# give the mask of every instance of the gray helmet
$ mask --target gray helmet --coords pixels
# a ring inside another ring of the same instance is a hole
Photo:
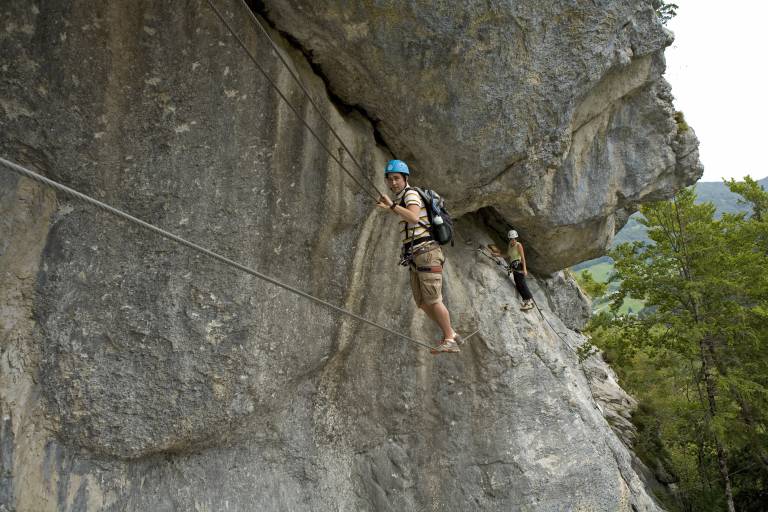
[[[518,232],[515,230],[513,229],[508,232],[508,238],[510,239],[514,239],[518,238]]]

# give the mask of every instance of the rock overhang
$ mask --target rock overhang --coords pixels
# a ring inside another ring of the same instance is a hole
[[[622,218],[640,202],[672,196],[675,190],[693,183],[702,174],[694,131],[679,132],[668,84],[664,80],[664,48],[673,42],[673,34],[661,25],[650,2],[619,1],[596,4],[556,1],[510,4],[502,2],[352,6],[343,7],[295,0],[266,4],[262,14],[301,45],[338,99],[363,109],[374,120],[381,139],[395,156],[406,159],[415,171],[413,181],[441,191],[457,214],[492,206],[517,228],[539,258],[530,262],[533,269],[548,273],[604,253],[612,240],[617,214]]]

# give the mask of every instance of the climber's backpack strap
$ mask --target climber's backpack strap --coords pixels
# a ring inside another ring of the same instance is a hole
[[[453,221],[445,206],[445,201],[441,196],[431,189],[422,189],[418,187],[409,187],[418,193],[424,205],[428,219],[428,225],[420,221],[418,224],[428,230],[432,238],[442,246],[450,242],[453,246]],[[400,206],[405,207],[405,193],[401,199]]]

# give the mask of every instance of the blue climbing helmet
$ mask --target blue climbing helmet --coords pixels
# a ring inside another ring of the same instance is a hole
[[[410,174],[409,169],[406,163],[400,160],[390,160],[387,164],[385,168],[385,175],[392,173],[399,173],[407,176]]]

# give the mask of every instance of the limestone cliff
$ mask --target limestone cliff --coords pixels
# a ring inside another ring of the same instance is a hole
[[[601,361],[578,362],[583,302],[567,276],[547,274],[603,250],[619,217],[641,200],[665,196],[700,174],[694,133],[677,131],[668,87],[661,78],[664,46],[671,40],[644,1],[473,3],[343,3],[283,1],[256,6],[291,65],[372,179],[378,182],[385,161],[394,155],[414,162],[414,182],[439,189],[459,214],[456,246],[447,248],[445,297],[459,331],[482,330],[458,356],[437,356],[322,308],[0,169],[0,510],[37,511],[200,510],[393,510],[659,510],[632,466],[631,428],[621,421],[630,402]],[[433,327],[411,304],[405,271],[397,265],[396,219],[373,206],[273,91],[204,1],[115,2],[5,0],[0,13],[0,155],[315,295],[419,339],[434,339]],[[531,283],[543,313],[519,312],[513,286],[505,275],[473,249],[497,239],[506,222],[519,227],[540,275]],[[283,91],[334,151],[339,146],[237,1],[215,2]]]
[[[701,176],[695,135],[676,124],[668,84],[661,78],[664,68],[663,48],[672,42],[672,34],[661,26],[649,2],[636,0],[581,2],[550,0],[518,2],[360,2],[356,4],[287,0],[267,3],[267,15],[301,44],[337,96],[368,113],[389,148],[412,163],[463,212],[492,205],[517,227],[537,257],[531,264],[548,273],[602,253],[606,244],[626,220],[625,211],[641,201],[664,197]]]

